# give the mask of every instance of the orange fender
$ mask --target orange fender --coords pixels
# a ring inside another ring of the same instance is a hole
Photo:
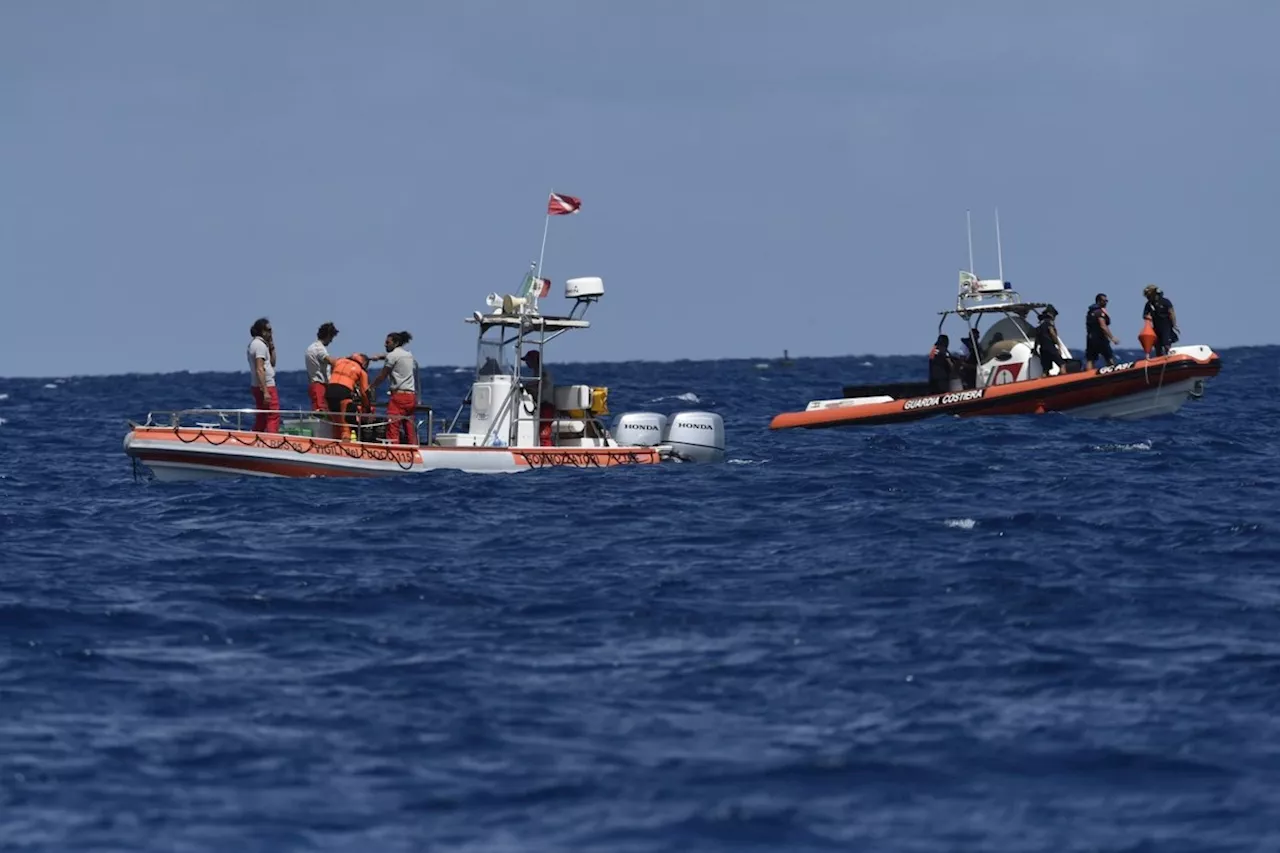
[[[1150,318],[1147,318],[1143,328],[1137,337],[1144,354],[1149,354],[1155,345],[1157,337]]]

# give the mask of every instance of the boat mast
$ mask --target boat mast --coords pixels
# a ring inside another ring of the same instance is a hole
[[[999,271],[999,275],[1001,282],[1004,282],[1000,230],[998,208],[995,208],[995,222],[997,241]]]
[[[971,212],[966,209],[966,220],[968,240],[969,266],[969,273],[976,275],[974,267],[972,243]]]

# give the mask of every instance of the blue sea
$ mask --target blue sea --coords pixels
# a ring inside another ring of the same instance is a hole
[[[705,409],[726,419],[728,463],[492,476],[440,473],[385,480],[235,480],[190,484],[137,480],[122,447],[127,419],[181,406],[251,406],[247,375],[203,373],[0,380],[0,843],[2,851],[919,851],[1252,851],[1280,849],[1280,454],[1276,448],[1278,348],[1226,349],[1223,373],[1177,415],[1130,423],[1046,417],[942,419],[875,428],[769,433],[771,415],[840,394],[843,383],[922,379],[925,357],[552,365],[558,381],[609,385],[613,411]],[[467,370],[424,367],[425,399],[449,414],[467,390]],[[304,376],[280,374],[283,405],[305,405]]]

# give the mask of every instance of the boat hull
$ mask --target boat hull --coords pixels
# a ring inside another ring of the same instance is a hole
[[[809,429],[898,423],[945,415],[964,417],[1031,414],[1058,412],[1085,418],[1139,419],[1175,412],[1190,399],[1201,396],[1206,381],[1221,372],[1221,358],[1208,350],[1205,356],[1178,354],[1081,372],[1022,381],[976,389],[898,399],[876,398],[876,402],[856,403],[849,400],[833,400],[828,407],[778,414],[769,425],[772,430],[802,428]]]
[[[441,470],[454,470],[472,473],[513,473],[544,468],[603,468],[658,463],[668,458],[661,447],[424,447],[340,441],[332,439],[199,427],[136,426],[124,437],[124,450],[130,458],[149,469],[158,481],[186,481],[248,476],[297,478],[320,477],[387,477]]]

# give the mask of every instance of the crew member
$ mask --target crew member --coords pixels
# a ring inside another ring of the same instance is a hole
[[[1117,361],[1110,344],[1119,344],[1119,340],[1111,330],[1109,313],[1105,310],[1109,300],[1105,293],[1098,293],[1086,314],[1086,350],[1084,362],[1088,367],[1094,367],[1096,359],[1102,358],[1108,366],[1114,366]]]
[[[940,333],[929,355],[929,384],[931,392],[940,393],[951,390],[952,380],[958,378],[959,374],[955,358],[949,351],[949,336]]]
[[[251,327],[251,341],[246,352],[251,374],[251,387],[257,412],[253,428],[255,432],[278,433],[280,428],[279,399],[275,379],[276,354],[270,321],[264,317],[256,320]]]
[[[1056,328],[1056,317],[1058,312],[1052,305],[1048,305],[1043,312],[1039,312],[1039,324],[1035,331],[1035,350],[1038,354],[1044,376],[1048,376],[1053,366],[1058,365],[1061,372],[1065,372],[1065,365],[1060,350],[1060,341]]]
[[[1153,284],[1148,284],[1143,291],[1146,301],[1143,314],[1144,319],[1150,319],[1157,338],[1153,354],[1157,356],[1167,355],[1171,346],[1179,340],[1176,315],[1172,302],[1164,296],[1162,290]]]
[[[537,375],[537,378],[523,383],[523,389],[528,392],[536,403],[541,393],[538,420],[539,442],[540,446],[550,446],[552,442],[552,422],[556,417],[556,409],[554,403],[554,388],[549,371],[542,367],[539,350],[531,350],[522,357],[524,364]]]
[[[332,322],[327,322],[319,327],[316,340],[308,346],[305,352],[305,363],[309,381],[309,397],[313,412],[326,411],[326,387],[334,361],[329,355],[327,348],[337,336],[338,330]]]
[[[357,408],[372,408],[372,396],[367,371],[369,360],[364,354],[357,353],[335,361],[325,389],[325,402],[334,424],[346,424],[339,437],[343,439],[348,438],[357,422],[356,413],[351,410],[353,402]]]
[[[979,342],[979,334],[977,328],[970,328],[968,334],[961,340],[966,348],[966,355],[959,367],[960,376],[963,388],[971,389],[976,387],[976,378],[978,365],[981,361],[981,348]]]
[[[384,381],[390,381],[390,393],[387,409],[388,424],[387,437],[392,443],[400,443],[401,427],[404,426],[405,444],[417,444],[414,417],[418,401],[418,392],[416,380],[418,366],[413,354],[404,347],[413,339],[408,331],[390,332],[385,339],[386,354],[384,367],[372,384],[375,388]]]

